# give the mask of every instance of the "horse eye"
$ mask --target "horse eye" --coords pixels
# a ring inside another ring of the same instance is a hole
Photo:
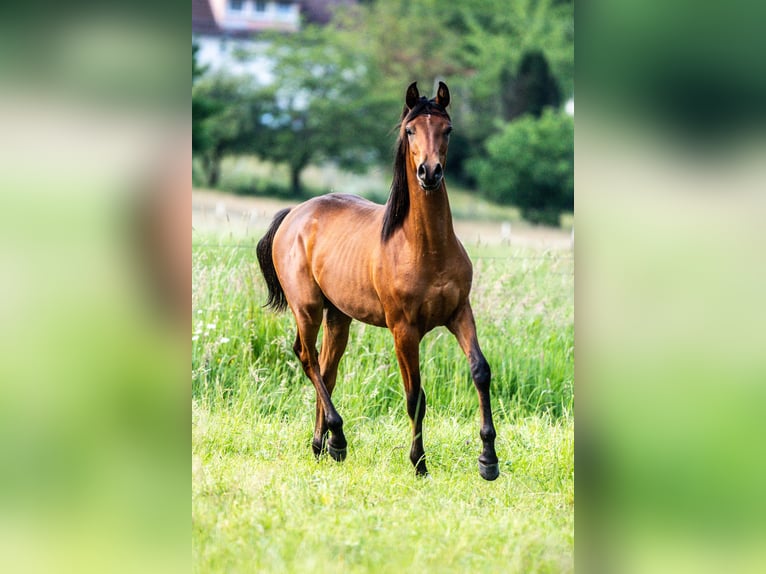
[[[452,133],[453,129],[452,127],[449,127],[445,130],[444,134],[445,136],[449,136]]]
[[[413,130],[411,128],[407,127],[406,126],[405,131],[406,135],[410,136],[413,135]]]

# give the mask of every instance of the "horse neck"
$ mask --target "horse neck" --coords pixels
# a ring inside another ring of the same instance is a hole
[[[410,206],[410,211],[403,225],[406,237],[412,246],[424,254],[437,255],[455,247],[456,240],[446,186],[443,180],[438,190],[426,193],[418,184],[413,169],[408,169],[408,187]]]

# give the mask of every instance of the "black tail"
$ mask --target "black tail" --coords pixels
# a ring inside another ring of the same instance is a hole
[[[268,230],[261,240],[258,242],[256,252],[261,271],[263,275],[267,285],[269,293],[267,302],[265,306],[269,307],[278,312],[283,311],[287,308],[287,301],[282,287],[279,281],[273,261],[272,252],[274,237],[280,225],[288,214],[291,209],[287,208],[280,211],[276,214]]]

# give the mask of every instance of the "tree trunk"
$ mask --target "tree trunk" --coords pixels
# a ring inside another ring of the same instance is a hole
[[[290,171],[290,175],[291,195],[294,197],[299,197],[301,194],[301,190],[300,175],[303,170],[304,164],[296,165],[291,164],[289,167]]]
[[[218,187],[220,179],[220,174],[221,154],[219,150],[214,149],[203,155],[202,161],[205,174],[207,187],[213,189]]]

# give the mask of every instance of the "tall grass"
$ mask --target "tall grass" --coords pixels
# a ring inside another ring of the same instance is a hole
[[[313,410],[314,392],[292,352],[296,326],[290,313],[276,314],[262,307],[267,295],[255,260],[255,239],[196,238],[194,246],[192,396],[213,408],[245,403],[260,415],[292,416],[297,410]],[[542,252],[520,248],[473,248],[474,280],[472,299],[480,342],[493,371],[492,394],[497,414],[506,418],[544,412],[558,418],[573,409],[573,260],[570,252]],[[373,418],[402,410],[403,391],[390,333],[386,330],[354,322],[349,345],[341,365],[334,399],[340,412],[352,417]],[[478,401],[470,378],[468,364],[452,335],[442,327],[428,334],[421,344],[421,373],[430,408],[469,418],[477,412]]]
[[[498,435],[496,444],[501,472],[497,480],[488,484],[478,476],[476,460],[480,451],[478,403],[466,360],[453,337],[443,328],[429,333],[421,345],[421,372],[429,406],[424,426],[424,439],[431,479],[417,480],[409,460],[410,427],[390,333],[384,329],[354,323],[333,399],[344,420],[349,446],[349,458],[341,465],[324,456],[317,462],[311,452],[315,395],[291,350],[296,328],[290,314],[275,314],[262,308],[267,295],[255,259],[256,238],[196,234],[193,241],[192,470],[192,553],[196,572],[458,572],[571,572],[573,568],[574,475],[573,444],[573,263],[570,252],[543,252],[519,248],[468,247],[474,263],[473,303],[481,345],[493,369],[492,398]]]

